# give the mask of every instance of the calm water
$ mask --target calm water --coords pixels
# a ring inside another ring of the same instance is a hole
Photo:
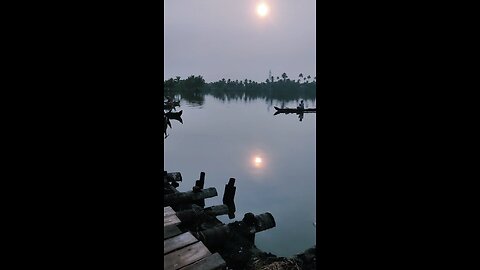
[[[175,120],[171,120],[172,128],[167,130],[169,135],[164,141],[164,169],[170,172],[179,171],[183,178],[178,189],[184,192],[192,189],[202,170],[206,173],[205,188],[215,187],[220,195],[205,200],[206,207],[221,204],[225,185],[230,177],[235,178],[236,193],[235,198],[236,211],[234,220],[225,216],[218,217],[222,222],[227,223],[241,220],[246,212],[257,214],[270,212],[276,220],[276,227],[256,234],[256,244],[260,249],[281,256],[291,256],[315,245],[316,229],[313,225],[316,211],[316,113],[305,114],[301,122],[296,114],[286,114],[273,115],[276,110],[272,107],[281,105],[280,101],[271,103],[261,99],[250,101],[239,100],[223,101],[207,95],[202,105],[188,103],[183,100],[178,110],[183,110],[183,124]],[[315,101],[306,101],[306,107],[316,107]],[[285,106],[294,107],[299,103],[289,102]]]

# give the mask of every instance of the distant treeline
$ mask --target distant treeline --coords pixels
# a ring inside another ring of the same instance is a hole
[[[240,100],[238,99],[248,100],[260,98],[269,101],[275,100],[287,102],[301,99],[308,100],[316,100],[316,78],[309,82],[310,76],[305,77],[301,73],[298,80],[292,80],[284,73],[281,78],[277,77],[277,81],[273,76],[265,81],[260,83],[246,79],[242,81],[238,80],[223,79],[215,82],[206,83],[202,76],[191,76],[186,79],[181,79],[181,77],[172,78],[164,81],[164,95],[172,97],[178,95],[189,102],[199,104],[203,104],[204,96],[208,94],[213,96],[221,100]]]

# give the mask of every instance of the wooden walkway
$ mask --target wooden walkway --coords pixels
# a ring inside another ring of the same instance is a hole
[[[177,227],[181,222],[176,215],[174,210],[170,207],[164,207],[164,269],[169,270],[194,270],[210,270],[225,269],[226,264],[222,257],[217,253],[212,254],[204,245],[202,242],[197,239],[189,232],[182,233],[178,227]]]

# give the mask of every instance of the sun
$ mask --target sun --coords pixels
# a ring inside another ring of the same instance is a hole
[[[256,168],[260,168],[263,167],[263,159],[261,157],[257,156],[255,156],[253,160],[253,164]]]
[[[262,2],[257,5],[257,13],[260,17],[264,17],[268,15],[269,11],[269,8],[267,4]]]

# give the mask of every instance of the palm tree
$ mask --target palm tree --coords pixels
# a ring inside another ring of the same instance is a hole
[[[301,72],[299,75],[299,78],[303,78],[303,74]]]
[[[284,81],[288,78],[287,74],[285,72],[281,75]]]

